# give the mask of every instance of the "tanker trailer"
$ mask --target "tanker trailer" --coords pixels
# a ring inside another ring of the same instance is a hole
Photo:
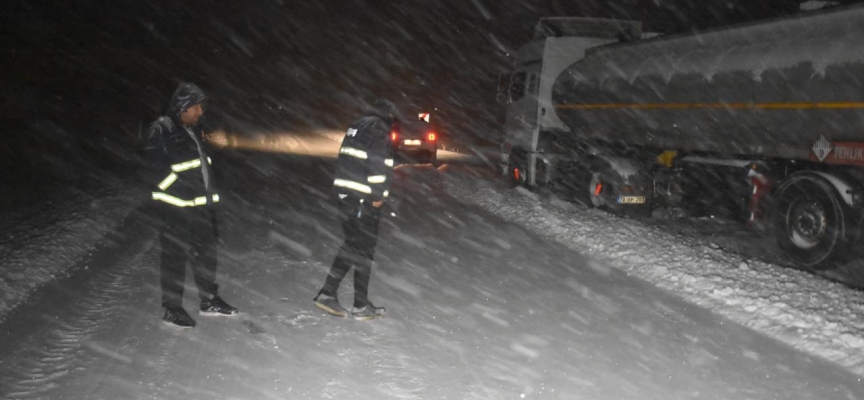
[[[861,193],[864,177],[864,55],[859,43],[864,36],[864,7],[852,6],[694,33],[601,45],[582,50],[585,55],[564,69],[555,79],[551,92],[552,109],[565,128],[540,126],[527,153],[542,154],[544,163],[514,162],[536,174],[544,164],[545,178],[525,183],[539,185],[560,182],[588,199],[588,204],[620,211],[640,207],[643,214],[657,201],[691,207],[723,201],[740,204],[747,223],[766,226],[795,263],[807,268],[829,268],[843,261],[858,238],[862,221]]]

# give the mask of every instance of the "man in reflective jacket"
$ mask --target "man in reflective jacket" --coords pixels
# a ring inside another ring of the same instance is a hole
[[[203,104],[207,96],[193,83],[181,83],[174,92],[166,115],[159,118],[150,125],[144,150],[146,162],[151,172],[152,198],[154,209],[160,224],[162,305],[165,309],[162,323],[187,328],[194,327],[196,323],[182,307],[186,262],[190,261],[200,300],[200,315],[232,316],[237,314],[237,309],[224,302],[218,295],[218,286],[215,282],[216,274],[218,229],[216,223],[215,205],[220,200],[215,187],[212,159],[207,155],[199,122],[204,113]]]
[[[339,304],[337,297],[338,286],[349,270],[354,267],[354,301],[350,316],[359,320],[373,319],[384,315],[386,309],[373,305],[368,299],[368,290],[374,253],[378,237],[378,226],[382,206],[389,193],[393,164],[392,147],[389,138],[392,125],[398,113],[393,103],[386,99],[378,99],[370,111],[352,124],[343,140],[337,162],[334,184],[343,221],[344,243],[332,265],[323,287],[314,299],[316,306],[335,316],[345,317],[349,312]]]

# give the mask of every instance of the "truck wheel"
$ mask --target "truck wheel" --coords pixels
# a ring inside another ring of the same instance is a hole
[[[437,158],[437,154],[435,153],[433,153],[430,157],[430,163],[432,164],[434,168],[438,168],[440,165],[440,163]]]
[[[848,213],[845,206],[831,185],[822,178],[809,174],[801,174],[792,176],[782,183],[775,195],[776,203],[774,223],[779,247],[791,255],[795,263],[804,268],[819,269],[832,269],[842,262],[849,250],[845,238],[845,218]]]

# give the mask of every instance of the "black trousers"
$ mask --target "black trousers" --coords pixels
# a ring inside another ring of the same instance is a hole
[[[218,230],[214,211],[206,206],[183,208],[166,205],[160,205],[161,222],[160,239],[162,249],[160,271],[161,275],[162,305],[167,308],[174,308],[182,306],[187,261],[190,262],[199,297],[204,301],[218,295],[218,286],[215,282],[217,266],[217,252]]]
[[[319,293],[335,297],[340,283],[351,268],[354,267],[354,307],[364,307],[368,302],[368,288],[371,275],[371,269],[378,238],[378,229],[381,210],[373,207],[369,202],[360,203],[358,199],[350,197],[339,200],[339,209],[343,219],[342,224],[344,235],[344,242],[337,255],[332,265],[323,287]]]

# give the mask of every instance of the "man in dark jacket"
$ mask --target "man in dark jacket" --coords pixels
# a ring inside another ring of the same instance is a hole
[[[181,83],[174,92],[166,115],[159,118],[150,125],[145,146],[145,155],[152,192],[153,208],[160,224],[162,305],[165,309],[162,323],[187,328],[194,327],[196,323],[182,307],[186,262],[190,261],[200,300],[200,315],[232,316],[238,313],[237,309],[224,302],[218,295],[218,286],[215,282],[217,262],[217,245],[218,231],[214,209],[220,198],[216,191],[212,160],[207,154],[199,122],[204,113],[203,104],[207,96],[193,83]]]
[[[370,111],[352,124],[348,130],[340,148],[334,182],[334,187],[338,196],[339,207],[343,221],[344,243],[332,265],[323,287],[314,299],[316,306],[335,316],[345,317],[349,312],[339,304],[337,297],[338,286],[349,270],[354,267],[354,300],[351,316],[359,320],[373,319],[384,315],[386,311],[383,307],[376,307],[368,299],[368,290],[374,253],[378,237],[378,227],[383,201],[388,197],[393,165],[392,147],[389,139],[392,123],[399,113],[393,103],[385,99],[378,99]]]

